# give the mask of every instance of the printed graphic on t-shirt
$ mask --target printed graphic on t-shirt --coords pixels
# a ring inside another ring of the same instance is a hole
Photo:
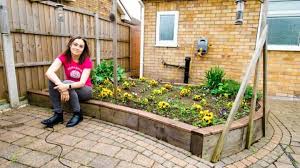
[[[80,72],[76,70],[72,70],[70,73],[70,77],[72,78],[79,79],[80,77]]]
[[[76,79],[80,79],[82,71],[80,68],[74,66],[70,66],[69,68],[68,66],[68,70],[70,73],[70,77]]]

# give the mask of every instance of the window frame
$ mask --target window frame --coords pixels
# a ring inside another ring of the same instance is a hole
[[[158,13],[157,11],[156,26],[156,41],[155,46],[158,47],[178,47],[178,40],[177,42],[178,36],[178,27],[179,15],[179,11],[159,11]],[[174,15],[174,29],[173,40],[159,40],[160,31],[160,16],[163,15]]]
[[[286,10],[284,11],[269,11],[267,17],[267,19],[270,18],[290,17],[300,17],[300,11],[296,10]],[[300,51],[300,37],[298,37],[298,45],[282,45],[268,44],[268,50],[281,51]],[[269,3],[273,3],[272,2],[271,0]],[[277,1],[272,1],[275,2]]]

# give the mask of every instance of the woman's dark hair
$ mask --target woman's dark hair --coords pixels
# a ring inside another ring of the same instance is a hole
[[[74,37],[70,39],[68,43],[67,48],[64,52],[64,55],[66,55],[66,59],[69,64],[72,60],[72,56],[70,48],[72,44],[76,39],[80,39],[83,40],[84,44],[84,49],[82,53],[79,58],[79,64],[83,64],[83,62],[84,62],[86,58],[90,57],[90,53],[89,48],[85,39],[79,36],[75,37]]]

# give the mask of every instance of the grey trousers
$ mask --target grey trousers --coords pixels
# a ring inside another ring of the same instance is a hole
[[[84,101],[88,100],[92,98],[92,88],[88,86],[83,86],[85,87],[74,89],[70,89],[69,92],[69,97],[70,95],[69,101],[68,101],[74,113],[79,113],[81,112],[80,107],[80,101]],[[61,99],[60,92],[56,89],[53,88],[56,86],[50,79],[49,81],[49,93],[50,97],[53,107],[53,112],[58,113],[62,113],[63,110],[61,104]],[[73,81],[67,80],[66,80],[62,82],[67,84],[69,83],[73,83]]]

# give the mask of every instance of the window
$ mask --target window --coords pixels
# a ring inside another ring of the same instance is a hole
[[[156,46],[169,47],[177,47],[177,38],[178,22],[178,18],[179,12],[177,11],[164,11],[162,12],[157,12],[156,31]]]
[[[269,25],[268,44],[268,50],[283,50],[300,51],[300,1],[290,0],[269,0],[269,9],[268,16],[267,20]]]

